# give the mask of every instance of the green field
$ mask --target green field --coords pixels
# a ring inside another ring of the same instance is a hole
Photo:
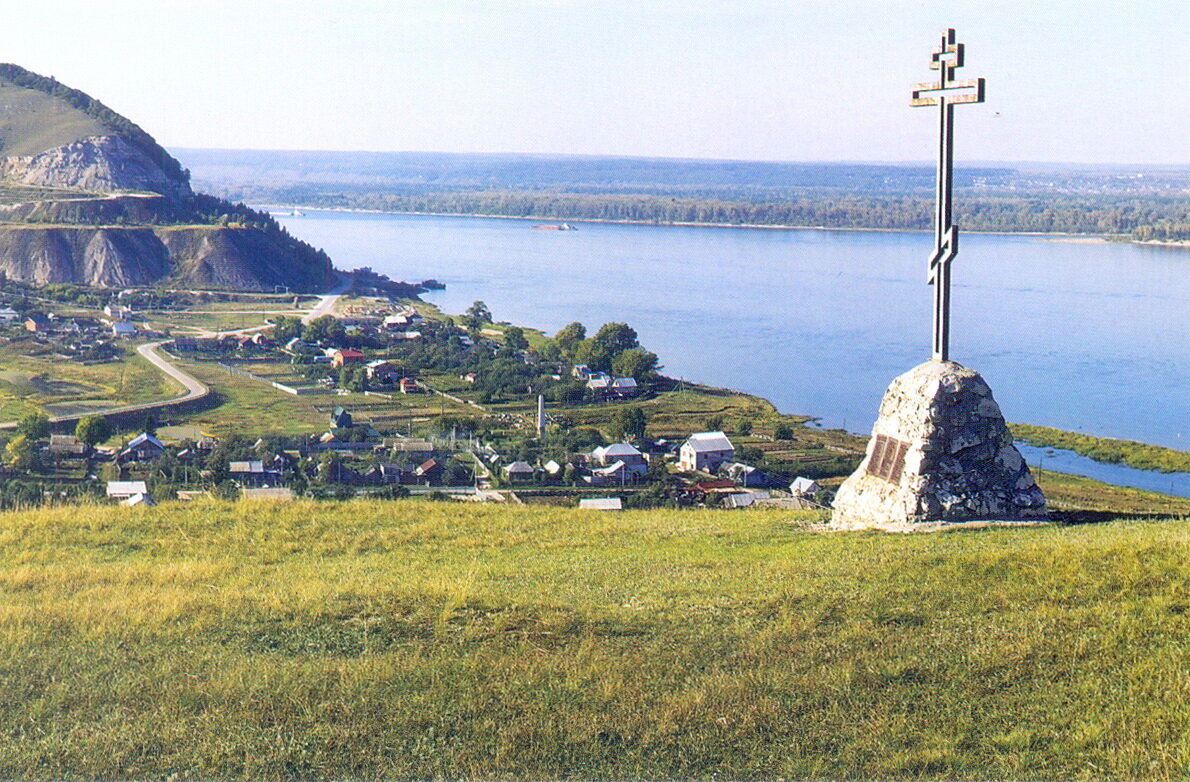
[[[405,502],[278,505],[213,503],[136,509],[107,507],[0,514],[0,776],[7,778],[513,778],[670,779],[883,778],[1176,779],[1190,775],[1190,684],[1186,666],[1190,613],[1190,541],[1185,518],[909,535],[814,533],[812,513],[661,511],[606,514],[568,510]]]
[[[176,385],[131,349],[122,361],[86,365],[75,362],[61,360],[49,355],[31,355],[32,351],[45,350],[31,341],[18,338],[3,341],[0,350],[0,421],[16,420],[25,415],[40,410],[50,415],[63,415],[90,409],[97,409],[169,398],[177,393]]]

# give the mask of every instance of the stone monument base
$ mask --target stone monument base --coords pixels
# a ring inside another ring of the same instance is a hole
[[[977,372],[950,361],[929,361],[896,378],[885,393],[863,463],[841,486],[834,501],[831,527],[838,529],[878,528],[893,531],[908,531],[943,522],[1002,521],[1038,521],[1047,518],[1046,501],[1018,450],[988,385]]]

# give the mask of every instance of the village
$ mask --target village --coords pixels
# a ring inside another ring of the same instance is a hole
[[[152,339],[169,362],[202,378],[210,393],[196,404],[141,403],[134,415],[83,414],[95,400],[79,399],[24,412],[0,438],[4,441],[3,498],[9,504],[67,501],[85,497],[131,505],[206,496],[264,498],[373,496],[573,505],[602,509],[657,506],[813,508],[827,503],[830,485],[860,451],[831,445],[797,418],[784,422],[760,400],[668,379],[628,325],[610,322],[589,338],[581,324],[571,324],[554,338],[494,320],[481,301],[460,317],[446,316],[416,301],[390,299],[371,290],[330,300],[279,295],[248,300],[230,294],[212,306],[211,297],[126,290],[100,299],[70,290],[57,305],[10,294],[0,314],[8,350],[19,350],[23,361],[51,361],[55,369],[29,380],[50,396],[65,367],[119,367],[132,346]],[[236,391],[283,418],[274,426],[231,400]],[[783,459],[782,449],[804,452]]]

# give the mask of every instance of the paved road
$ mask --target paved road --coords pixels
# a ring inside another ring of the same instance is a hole
[[[203,398],[210,393],[210,388],[200,381],[169,362],[157,350],[169,340],[145,344],[137,347],[137,352],[166,375],[182,384],[185,390],[181,395],[164,400],[92,410],[49,418],[51,424],[74,421],[90,415],[110,415],[150,410]],[[13,429],[18,425],[16,421],[0,423],[0,429]]]
[[[208,386],[169,362],[157,349],[171,340],[164,340],[137,346],[137,352],[159,370],[184,386],[185,392],[179,396],[164,400],[92,410],[74,414],[50,417],[50,423],[75,421],[90,415],[109,415],[150,410],[203,398],[211,392]],[[340,284],[328,294],[322,295],[319,302],[302,318],[304,323],[332,311],[339,299],[351,286],[351,277],[340,274]],[[246,334],[269,328],[271,324],[267,324],[228,332],[220,332],[216,334]],[[0,422],[0,429],[14,429],[17,425],[16,421]]]

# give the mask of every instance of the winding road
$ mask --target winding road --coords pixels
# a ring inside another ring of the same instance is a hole
[[[181,395],[162,400],[87,411],[49,418],[51,424],[55,424],[73,421],[92,415],[106,416],[146,411],[204,398],[210,393],[210,388],[204,383],[175,365],[159,352],[159,348],[173,340],[161,340],[137,346],[137,353],[166,375],[181,384],[185,390]],[[331,313],[342,295],[350,288],[351,280],[347,275],[341,275],[339,285],[329,293],[321,295],[318,303],[301,319],[304,324],[316,318]],[[262,330],[269,327],[267,323],[259,326],[225,332],[216,332],[213,336],[221,336],[225,334],[244,334]],[[15,429],[18,421],[0,422],[0,430]]]

